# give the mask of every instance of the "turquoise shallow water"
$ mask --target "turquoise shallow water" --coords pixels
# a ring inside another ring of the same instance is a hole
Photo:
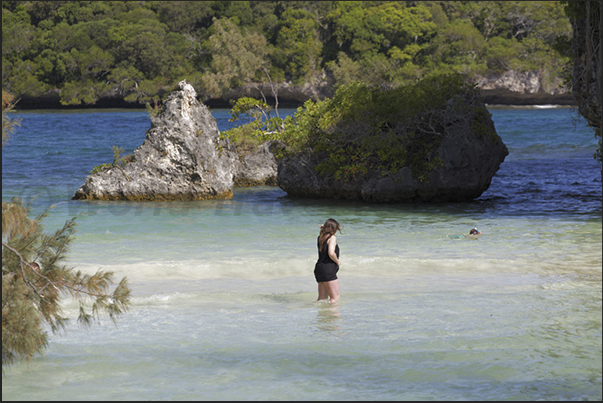
[[[122,145],[129,152],[141,143],[150,124],[145,113],[125,111],[96,111],[72,113],[34,112],[17,113],[23,124],[3,151],[3,200],[38,194],[32,205],[35,212],[58,202],[45,223],[48,231],[58,227],[69,217],[80,213],[77,236],[69,256],[71,264],[84,270],[108,269],[129,279],[134,295],[132,309],[115,326],[107,321],[86,331],[72,323],[64,333],[53,335],[46,355],[10,368],[3,380],[2,400],[518,400],[601,400],[601,322],[602,238],[600,166],[592,159],[596,141],[580,120],[575,123],[569,109],[491,109],[495,125],[510,153],[487,191],[475,202],[427,205],[378,205],[336,201],[292,199],[275,187],[237,188],[233,200],[162,203],[87,202],[69,200],[93,166],[112,159],[111,145]],[[345,226],[338,238],[343,262],[340,272],[342,299],[335,308],[316,301],[316,286],[312,274],[318,225],[332,216]],[[484,234],[477,239],[457,238],[476,225]],[[213,111],[222,130],[228,125],[226,111]],[[66,300],[65,311],[75,318],[75,304]]]

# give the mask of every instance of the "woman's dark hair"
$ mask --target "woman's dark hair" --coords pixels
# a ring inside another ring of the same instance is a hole
[[[319,250],[322,250],[323,245],[327,237],[334,235],[338,230],[341,234],[341,227],[339,223],[334,219],[330,218],[325,221],[323,226],[321,227],[319,237]]]

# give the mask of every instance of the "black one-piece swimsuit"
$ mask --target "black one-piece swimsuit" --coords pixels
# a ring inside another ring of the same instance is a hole
[[[331,237],[329,236],[324,241],[322,250],[319,249],[318,260],[315,266],[314,273],[317,282],[325,282],[332,281],[337,279],[337,273],[340,267],[328,256],[328,247],[327,240]],[[339,247],[340,246],[336,245],[335,252],[337,257],[339,258]],[[317,241],[318,247],[320,246],[319,241]]]

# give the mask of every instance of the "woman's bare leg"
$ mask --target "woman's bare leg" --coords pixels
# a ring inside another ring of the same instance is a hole
[[[319,282],[318,285],[318,297],[317,301],[324,300],[328,299],[329,296],[327,290],[326,283],[322,282]]]
[[[339,284],[338,280],[332,280],[334,281],[324,282],[327,293],[330,298],[330,303],[335,303],[339,298],[340,297]]]

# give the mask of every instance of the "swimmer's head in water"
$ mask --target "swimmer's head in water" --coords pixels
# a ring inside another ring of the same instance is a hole
[[[470,235],[475,235],[480,234],[480,231],[476,228],[474,228],[470,230]]]

